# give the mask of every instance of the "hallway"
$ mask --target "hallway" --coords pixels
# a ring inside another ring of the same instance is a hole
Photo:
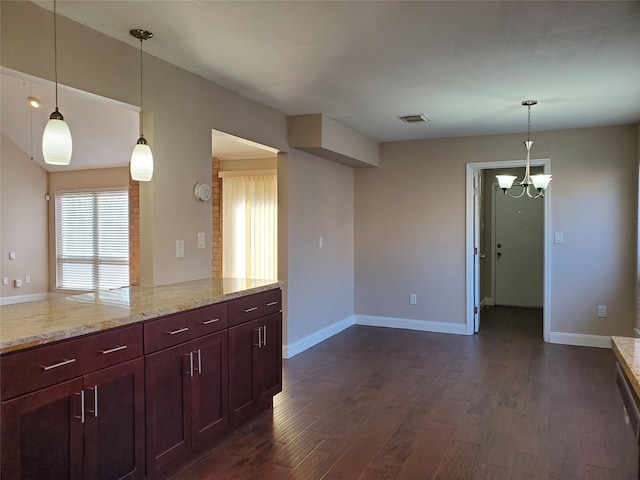
[[[508,480],[635,479],[638,454],[631,431],[623,422],[622,403],[615,385],[614,355],[610,350],[545,344],[542,340],[541,310],[498,307],[484,308],[480,333],[473,337],[371,327],[355,326],[283,363],[284,391],[274,398],[274,407],[226,439],[208,454],[172,476],[171,480],[216,479],[305,479]]]

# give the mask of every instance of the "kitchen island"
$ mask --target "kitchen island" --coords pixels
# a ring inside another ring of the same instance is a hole
[[[620,337],[614,336],[611,340],[612,348],[616,358],[616,380],[624,405],[624,410],[625,419],[632,429],[635,438],[636,444],[640,444],[640,338]],[[638,478],[640,478],[640,454],[639,457],[639,467]]]
[[[273,396],[282,390],[282,321],[281,282],[241,279],[206,279],[154,287],[132,287],[7,306],[0,308],[1,428],[1,478],[161,478],[211,447],[215,442],[272,405]]]

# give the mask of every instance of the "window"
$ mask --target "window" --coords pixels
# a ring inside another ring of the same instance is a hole
[[[56,231],[57,289],[94,290],[116,288],[129,285],[129,217],[128,190],[103,191],[62,191],[56,193]]]
[[[249,176],[235,176],[223,177],[222,192],[222,233],[223,277],[238,278],[277,279],[277,175],[251,175]]]

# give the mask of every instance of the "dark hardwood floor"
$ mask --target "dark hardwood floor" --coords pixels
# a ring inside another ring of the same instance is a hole
[[[171,480],[196,479],[290,480],[294,479],[517,480],[557,479],[614,480],[637,479],[638,453],[630,428],[623,422],[622,403],[615,385],[614,355],[611,350],[546,344],[542,340],[541,311],[490,306],[483,311],[481,332],[473,337],[370,327],[355,326],[284,362],[284,391],[274,399],[274,407],[220,443],[211,452],[172,476]]]

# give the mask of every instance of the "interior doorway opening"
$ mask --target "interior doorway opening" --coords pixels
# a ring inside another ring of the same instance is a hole
[[[483,307],[497,305],[542,309],[542,328],[544,341],[549,341],[550,324],[549,319],[549,251],[548,244],[549,202],[550,190],[546,190],[544,198],[533,199],[526,197],[518,201],[509,197],[505,199],[502,190],[494,188],[495,173],[505,173],[505,169],[522,179],[524,161],[504,162],[467,163],[466,241],[467,333],[472,335],[480,330]],[[545,173],[550,171],[550,159],[531,160],[531,166]],[[498,239],[501,231],[507,235]],[[506,212],[507,216],[496,222]]]
[[[278,279],[278,225],[277,160],[278,150],[255,142],[218,131],[212,130],[212,190],[213,194],[212,223],[213,238],[212,245],[212,272],[214,277]]]

